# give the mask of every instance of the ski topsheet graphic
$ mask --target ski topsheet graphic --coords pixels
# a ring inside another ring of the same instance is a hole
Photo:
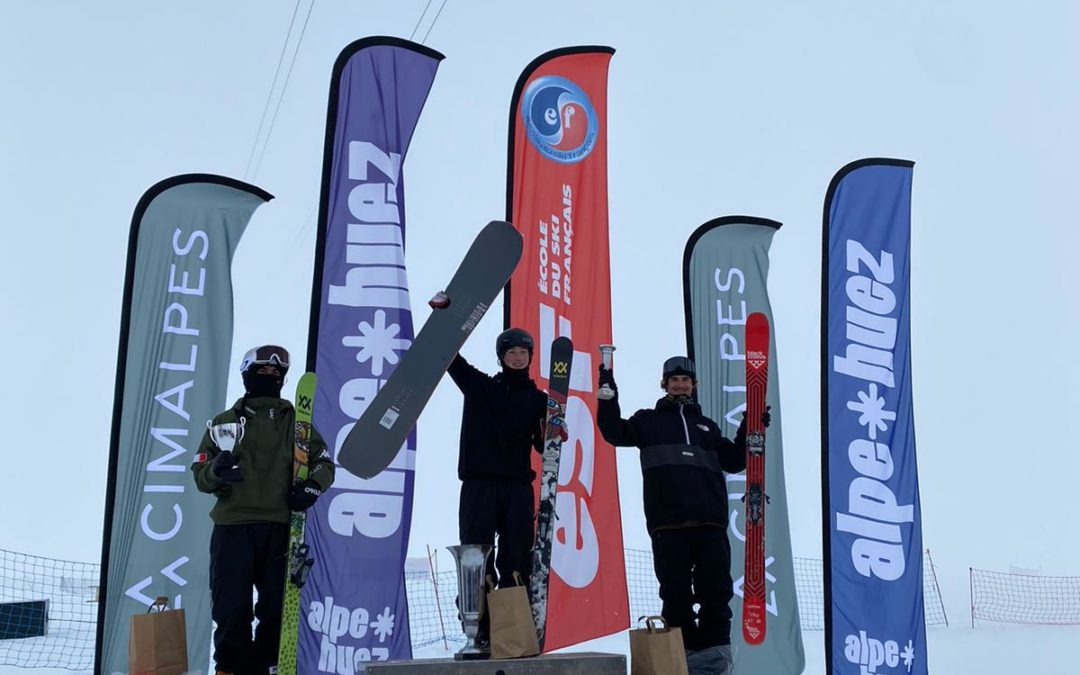
[[[342,444],[338,457],[339,464],[360,478],[371,478],[380,473],[393,461],[450,363],[509,279],[521,256],[523,239],[512,224],[493,220],[481,230],[447,287],[432,300],[433,311],[390,377],[372,400]]]
[[[747,457],[745,502],[746,526],[745,577],[743,592],[743,637],[748,644],[755,645],[764,642],[766,632],[765,561],[765,509],[767,501],[765,490],[765,445],[766,431],[762,418],[766,408],[769,350],[769,324],[764,313],[753,313],[748,317],[746,327],[746,447]]]
[[[297,645],[300,608],[300,591],[314,562],[308,555],[308,548],[304,541],[304,530],[306,522],[306,511],[290,512],[290,526],[287,567],[277,674],[282,675],[297,675]],[[316,386],[316,374],[307,371],[298,382],[295,401],[295,432],[293,474],[293,484],[301,483],[308,478],[309,441],[312,424],[313,405]]]
[[[565,408],[569,391],[570,373],[574,346],[569,338],[559,337],[552,342],[548,391],[548,402],[542,458],[539,501],[530,583],[531,605],[541,651],[544,645],[548,600],[548,590],[555,520],[555,502],[562,445],[566,435]]]

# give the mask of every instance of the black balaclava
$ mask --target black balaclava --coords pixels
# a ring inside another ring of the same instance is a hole
[[[281,391],[284,383],[284,376],[277,367],[274,373],[264,374],[256,373],[260,366],[254,366],[241,375],[244,383],[247,396],[251,398],[269,397],[280,398]]]

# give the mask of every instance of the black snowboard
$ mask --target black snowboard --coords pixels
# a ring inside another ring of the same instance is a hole
[[[339,463],[355,476],[371,478],[382,472],[395,458],[450,363],[511,276],[521,256],[523,243],[521,236],[510,222],[492,221],[479,233],[437,304],[440,308],[434,310],[392,374],[361,416],[343,443],[338,456]]]

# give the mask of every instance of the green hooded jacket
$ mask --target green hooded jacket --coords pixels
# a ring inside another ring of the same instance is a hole
[[[243,481],[229,484],[221,484],[213,472],[212,461],[220,451],[207,430],[204,434],[194,461],[191,466],[198,490],[216,495],[217,500],[209,515],[214,523],[225,525],[261,522],[289,523],[288,493],[293,481],[293,455],[295,428],[295,410],[290,402],[282,398],[241,398],[229,409],[216,416],[210,424],[237,422],[242,417],[246,419],[243,436],[233,450],[243,473]],[[309,476],[324,492],[334,482],[335,466],[327,451],[326,444],[317,430],[312,427],[308,460]]]

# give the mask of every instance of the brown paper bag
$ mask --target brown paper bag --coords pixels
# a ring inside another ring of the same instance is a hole
[[[646,620],[646,628],[630,630],[629,637],[631,657],[631,675],[689,675],[681,631],[678,627],[669,629],[661,616],[639,617],[639,626],[642,619]],[[656,624],[663,624],[659,629]]]
[[[515,658],[539,655],[538,637],[526,588],[523,584],[519,574],[515,571],[514,578],[517,585],[492,591],[487,594],[487,602],[490,615],[490,633],[492,658],[497,659]]]
[[[188,669],[186,635],[185,614],[183,609],[175,610],[168,610],[168,597],[158,597],[148,609],[147,613],[132,616],[129,643],[129,675],[181,675]]]

